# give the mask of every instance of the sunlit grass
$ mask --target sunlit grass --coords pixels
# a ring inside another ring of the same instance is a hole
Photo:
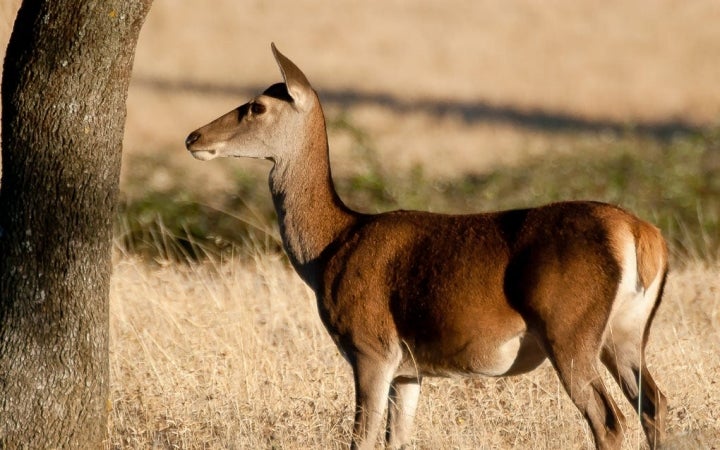
[[[210,197],[201,189],[188,185],[180,174],[164,189],[128,196],[119,211],[111,309],[112,419],[109,448],[347,448],[354,413],[351,370],[322,328],[312,294],[294,273],[283,256],[265,174],[237,173],[233,192]],[[621,136],[577,136],[577,151],[551,158],[535,157],[510,167],[500,167],[480,173],[460,173],[452,179],[431,178],[419,167],[405,173],[386,172],[371,139],[342,116],[330,126],[351,136],[356,170],[334,179],[341,197],[352,207],[369,213],[399,208],[458,213],[525,207],[565,199],[590,199],[616,203],[661,226],[673,250],[673,270],[652,331],[647,362],[669,400],[669,448],[705,449],[720,441],[720,390],[714,387],[720,377],[720,273],[718,247],[720,236],[720,168],[707,162],[717,151],[717,138],[711,134],[660,141],[631,133]],[[592,448],[592,438],[584,421],[561,387],[552,368],[547,363],[531,374],[505,379],[425,379],[416,425],[415,447],[424,448]],[[633,411],[609,376],[606,381],[628,420],[625,448],[647,448]],[[141,170],[131,182],[143,187]]]
[[[353,417],[352,374],[319,321],[313,296],[279,254],[255,253],[228,260],[207,258],[201,263],[189,261],[183,264],[145,261],[132,256],[117,255],[111,293],[111,401],[110,448],[347,448]],[[415,447],[429,449],[444,448],[590,448],[592,440],[582,418],[568,398],[547,362],[531,374],[504,379],[425,379],[416,425]],[[720,267],[716,264],[692,263],[672,273],[652,332],[648,350],[648,364],[669,400],[668,430],[676,448],[704,449],[720,440],[720,389],[714,388],[720,378]],[[611,379],[605,379],[629,420],[625,448],[646,448],[633,412]]]

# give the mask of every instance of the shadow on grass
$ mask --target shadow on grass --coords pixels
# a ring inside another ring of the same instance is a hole
[[[516,127],[551,132],[609,132],[617,134],[630,132],[662,140],[668,140],[677,134],[691,134],[703,131],[702,127],[677,119],[631,123],[597,119],[588,119],[567,114],[537,109],[533,110],[524,110],[511,105],[494,105],[480,99],[465,101],[426,99],[404,99],[388,93],[364,92],[348,89],[323,89],[318,92],[323,105],[340,107],[344,109],[360,105],[378,105],[399,113],[422,112],[437,116],[453,116],[462,118],[466,123],[475,123],[508,124]],[[247,86],[227,84],[216,84],[185,80],[172,80],[148,77],[137,77],[132,80],[135,85],[158,90],[178,92],[185,91],[210,95],[234,96],[247,99],[264,91],[267,86]]]

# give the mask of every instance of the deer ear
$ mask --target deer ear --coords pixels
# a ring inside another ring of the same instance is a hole
[[[302,108],[306,106],[311,98],[313,93],[312,87],[303,73],[293,62],[282,54],[276,47],[274,43],[270,43],[275,58],[284,79],[288,92],[296,104]]]

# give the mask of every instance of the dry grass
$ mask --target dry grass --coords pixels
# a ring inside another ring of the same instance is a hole
[[[353,396],[350,370],[326,334],[317,315],[314,298],[280,256],[264,254],[245,261],[235,260],[184,265],[148,264],[127,256],[116,260],[111,299],[112,448],[343,448],[349,441],[353,408]],[[590,448],[590,434],[547,363],[533,373],[509,379],[425,379],[416,426],[416,448]],[[669,431],[673,439],[671,448],[709,448],[720,442],[720,321],[720,265],[690,264],[672,274],[650,339],[648,362],[670,402]],[[637,423],[630,423],[625,448],[645,448]],[[623,402],[626,417],[634,414]]]

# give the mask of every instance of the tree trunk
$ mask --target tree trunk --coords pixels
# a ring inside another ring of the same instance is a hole
[[[127,91],[138,34],[151,2],[114,0],[80,1],[25,0],[19,10],[7,51],[2,81],[2,181],[0,192],[0,448],[99,448],[106,437],[109,404],[108,313],[112,228],[118,188]]]

